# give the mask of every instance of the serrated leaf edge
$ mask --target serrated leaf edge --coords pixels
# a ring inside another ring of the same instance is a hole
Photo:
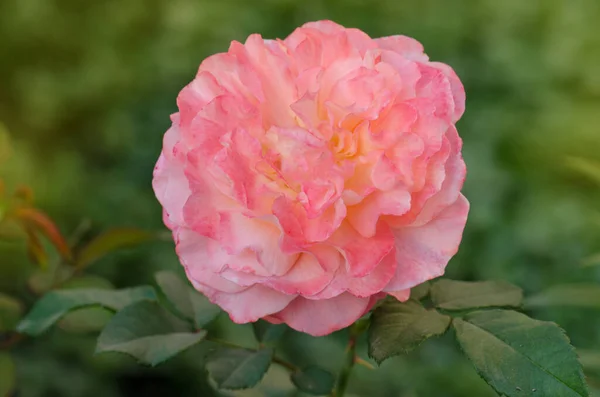
[[[534,361],[524,354],[515,349],[509,344],[490,332],[464,319],[455,318],[452,322],[452,325],[456,333],[455,321],[461,321],[480,329],[503,343],[518,354],[524,357],[535,366],[552,377],[565,386],[582,397],[589,397],[589,390],[583,371],[583,367],[580,362],[578,374],[583,383],[585,390],[587,394],[582,395],[553,374],[541,367]],[[500,395],[504,394],[495,388],[490,379],[487,378],[474,364],[470,359],[468,355],[465,351],[461,342],[457,337],[457,341],[462,352],[469,360],[481,378]],[[553,322],[543,321],[531,319],[540,323],[557,327],[561,332],[561,334],[567,342],[570,348],[571,352],[573,352],[577,358],[578,363],[579,362],[579,358],[574,347],[572,346],[569,338],[564,329],[563,329],[557,324]]]
[[[427,335],[423,338],[415,343],[410,345],[408,349],[401,349],[401,352],[397,353],[391,354],[381,359],[377,358],[373,353],[372,345],[371,341],[372,329],[373,329],[372,324],[373,319],[371,319],[371,323],[368,332],[368,356],[376,362],[378,366],[388,359],[398,356],[402,354],[406,354],[418,347],[423,343],[428,340],[434,337],[439,337],[443,335],[447,332],[451,325],[453,318],[434,309],[426,309],[424,308],[426,312],[434,312],[439,315],[448,320],[446,325],[443,331],[439,333]],[[417,301],[413,301],[419,304],[421,304]],[[383,309],[383,306],[379,307]]]

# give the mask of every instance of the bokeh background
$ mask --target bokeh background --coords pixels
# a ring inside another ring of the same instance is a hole
[[[203,57],[226,50],[231,40],[244,40],[251,32],[282,39],[297,26],[310,20],[327,19],[364,30],[373,37],[406,33],[422,42],[431,58],[452,65],[467,87],[467,112],[458,125],[468,169],[465,193],[473,205],[461,250],[448,266],[449,277],[465,280],[503,279],[520,285],[529,295],[559,284],[574,282],[600,283],[600,257],[593,258],[600,250],[600,23],[599,0],[293,0],[1,0],[0,7],[0,134],[9,135],[12,156],[0,164],[0,174],[10,189],[22,183],[34,189],[37,206],[48,212],[67,236],[86,219],[95,231],[122,225],[162,231],[161,212],[151,190],[151,175],[179,90],[192,79]],[[194,350],[156,369],[142,368],[124,356],[93,356],[95,333],[72,333],[58,327],[37,340],[27,340],[14,347],[19,397],[218,396],[207,381],[200,354]],[[429,342],[407,356],[391,360],[375,371],[358,366],[349,390],[354,396],[465,397],[494,396],[448,336]],[[122,288],[151,282],[154,271],[179,268],[171,242],[161,242],[110,255],[88,270]],[[313,362],[335,371],[341,363],[346,335],[342,332],[322,339],[290,333],[281,352],[297,363]],[[600,311],[571,308],[536,311],[536,317],[556,321],[567,330],[574,345],[586,352],[600,352]],[[0,247],[0,291],[28,300],[26,281],[33,269],[22,245],[2,243]],[[288,379],[278,368],[273,368],[259,389],[243,392],[239,396],[295,396]],[[224,317],[216,327],[230,339],[252,344],[249,326],[232,327]],[[9,145],[0,139],[1,153]]]

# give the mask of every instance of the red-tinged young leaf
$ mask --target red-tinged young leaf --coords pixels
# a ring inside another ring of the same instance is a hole
[[[27,252],[30,260],[41,268],[45,270],[48,266],[48,257],[45,249],[38,236],[32,229],[27,229]]]
[[[65,258],[69,260],[72,258],[71,250],[67,242],[53,221],[44,213],[34,208],[19,208],[14,211],[15,217],[21,221],[26,227],[34,228],[35,229],[47,237],[51,243],[55,246],[60,254]]]

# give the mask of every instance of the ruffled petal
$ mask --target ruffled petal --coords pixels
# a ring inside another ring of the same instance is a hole
[[[406,289],[408,290],[392,291],[387,292],[388,295],[392,296],[398,300],[398,301],[403,302],[407,301],[410,297],[410,295],[411,289]]]
[[[289,295],[278,292],[270,288],[260,285],[255,285],[240,292],[234,293],[219,292],[203,284],[195,283],[194,286],[208,297],[210,301],[218,305],[228,313],[232,321],[239,324],[254,322],[261,318],[279,312],[287,306],[290,302],[294,300],[295,295]]]
[[[464,87],[449,66],[429,61],[420,43],[403,35],[372,40],[366,33],[327,20],[304,24],[284,40],[267,40],[253,34],[243,43],[233,41],[227,52],[204,59],[194,80],[183,89],[177,99],[179,113],[172,115],[172,126],[165,135],[163,149],[154,171],[153,188],[163,208],[163,220],[174,236],[177,253],[193,286],[229,313],[234,322],[250,322],[262,318],[274,323],[282,322],[313,335],[324,335],[350,325],[387,294],[401,300],[408,300],[411,287],[441,274],[458,247],[468,212],[468,203],[460,193],[466,173],[459,138],[454,125],[464,111]]]
[[[395,275],[383,291],[390,292],[408,289],[442,275],[448,262],[456,253],[461,240],[469,209],[469,204],[465,197],[460,195],[454,204],[442,211],[438,216],[428,223],[419,227],[406,227],[392,230],[395,237],[397,267]]]
[[[360,277],[368,275],[394,248],[394,237],[388,226],[382,223],[378,225],[376,232],[370,238],[365,238],[354,229],[348,222],[344,222],[338,229],[328,242],[331,245],[339,250],[344,256],[346,260],[348,274],[354,277]]]
[[[340,267],[333,280],[327,287],[317,294],[310,296],[305,296],[309,299],[329,299],[337,296],[345,292],[348,292],[357,297],[367,297],[378,294],[389,282],[395,274],[397,263],[395,257],[395,251],[392,251],[378,263],[375,269],[365,276],[359,277],[354,277],[350,275],[344,267]]]
[[[375,39],[375,41],[380,48],[393,51],[407,59],[423,62],[427,62],[428,58],[424,53],[424,49],[421,43],[414,39],[403,35],[395,35]]]
[[[352,227],[364,237],[368,238],[373,237],[376,233],[378,222],[381,216],[388,215],[401,216],[411,209],[411,194],[403,187],[394,190],[383,192],[376,192],[367,197],[358,206],[347,208],[347,218]]]
[[[289,272],[282,276],[265,280],[264,284],[278,291],[288,294],[298,294],[304,296],[311,296],[323,290],[333,279],[335,273],[326,271],[321,265],[315,256],[309,253],[301,253],[298,258],[297,262],[293,266]]]
[[[342,200],[338,200],[319,217],[315,218],[309,218],[307,213],[303,206],[299,203],[294,203],[288,199],[280,196],[273,204],[273,213],[277,218],[284,233],[282,244],[283,252],[296,252],[303,247],[307,247],[313,244],[327,240],[336,231],[346,215],[346,208]]]
[[[245,287],[222,278],[218,273],[224,269],[230,257],[216,241],[210,238],[201,235],[189,229],[180,228],[175,232],[176,250],[188,277],[191,281],[208,286],[217,291],[233,293],[243,291]]]
[[[369,308],[370,302],[370,298],[359,298],[347,293],[329,299],[319,300],[309,300],[301,297],[295,298],[284,310],[272,316],[289,325],[292,328],[298,331],[307,333],[313,336],[323,336],[344,328],[352,324],[361,317]]]
[[[157,198],[164,208],[163,213],[163,219],[167,227],[172,229],[179,225],[184,224],[183,217],[183,208],[191,193],[189,186],[182,167],[169,161],[164,155],[161,155],[154,169],[153,186],[154,191]]]
[[[152,185],[156,196],[163,208],[165,225],[171,229],[184,224],[183,215],[183,209],[186,202],[191,195],[191,190],[184,171],[184,164],[181,159],[186,157],[184,153],[178,153],[178,149],[180,137],[180,132],[178,127],[179,117],[175,116],[173,125],[166,133],[163,140],[163,150],[154,169]]]
[[[448,79],[450,83],[454,101],[454,112],[453,117],[451,121],[456,122],[461,118],[465,110],[465,104],[466,96],[463,84],[453,69],[449,66],[445,64],[437,62],[430,62],[429,65],[438,69],[443,72]]]
[[[464,182],[466,175],[466,166],[461,154],[462,142],[454,126],[450,126],[446,136],[450,145],[450,153],[444,167],[444,178],[438,193],[429,198],[423,207],[413,224],[414,226],[418,226],[427,223],[438,214],[457,200]]]

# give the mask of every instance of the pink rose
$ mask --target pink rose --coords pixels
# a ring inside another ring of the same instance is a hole
[[[284,40],[266,40],[252,34],[244,44],[233,41],[227,53],[216,54],[203,61],[194,80],[178,96],[179,113],[172,116],[173,124],[164,137],[164,147],[154,173],[153,188],[164,209],[164,222],[173,232],[178,254],[193,285],[240,324],[263,318],[318,337],[351,325],[387,294],[403,301],[409,298],[410,288],[443,274],[445,267],[458,248],[470,206],[461,192],[466,170],[461,154],[461,140],[454,125],[464,112],[465,98],[463,86],[450,66],[429,61],[419,42],[402,35],[373,39],[358,29],[347,29],[328,20],[305,24]]]

